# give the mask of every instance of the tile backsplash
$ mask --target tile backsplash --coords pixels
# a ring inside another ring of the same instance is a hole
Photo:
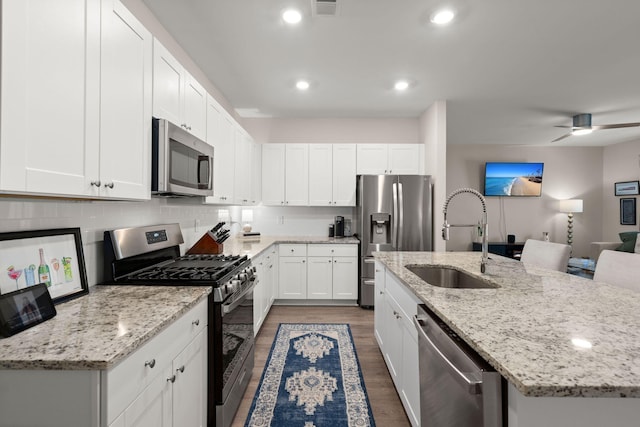
[[[297,235],[324,236],[328,231],[328,226],[338,214],[350,219],[354,208],[306,207],[249,207],[206,205],[198,204],[198,199],[174,199],[154,198],[146,202],[92,201],[84,201],[49,199],[3,198],[0,202],[0,232],[76,227],[81,229],[89,286],[102,282],[103,273],[102,248],[104,231],[110,229],[176,222],[180,224],[185,242],[183,252],[196,242],[205,231],[217,223],[220,209],[228,211],[233,234],[241,230],[241,209],[251,209],[253,213],[252,229],[266,235]]]

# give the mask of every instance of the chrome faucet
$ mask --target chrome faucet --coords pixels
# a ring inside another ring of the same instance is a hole
[[[476,227],[476,224],[449,224],[447,221],[447,217],[448,205],[453,198],[459,194],[468,193],[475,195],[482,202],[483,216],[481,221],[482,243],[481,273],[485,273],[488,259],[488,244],[487,237],[488,225],[486,205],[486,201],[483,195],[476,190],[469,188],[459,188],[461,189],[454,190],[447,198],[443,208],[444,218],[444,222],[442,230],[442,238],[445,240],[449,240],[449,231],[450,227]]]

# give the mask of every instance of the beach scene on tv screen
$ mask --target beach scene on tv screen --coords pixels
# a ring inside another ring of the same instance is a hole
[[[485,196],[541,196],[543,163],[487,163],[485,173]]]

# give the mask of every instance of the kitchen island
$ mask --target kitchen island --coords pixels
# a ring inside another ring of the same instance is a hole
[[[57,316],[11,337],[0,339],[0,426],[84,426],[88,427],[129,425],[135,415],[138,419],[160,407],[168,415],[172,405],[174,418],[180,420],[196,416],[205,420],[206,412],[196,413],[191,405],[178,405],[179,399],[200,403],[203,409],[206,395],[206,357],[207,298],[211,291],[211,287],[135,286],[93,286],[88,295],[57,305]]]
[[[640,366],[640,294],[576,276],[544,269],[499,256],[491,255],[486,274],[480,274],[480,252],[382,252],[374,254],[376,260],[395,279],[434,312],[508,381],[509,426],[560,425],[599,426],[604,425],[637,426],[640,416]],[[483,279],[498,287],[486,289],[454,289],[431,286],[407,269],[406,265],[429,265],[455,268]]]

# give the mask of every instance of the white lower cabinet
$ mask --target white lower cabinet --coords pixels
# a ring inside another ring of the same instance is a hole
[[[307,263],[306,244],[280,244],[278,254],[279,261],[278,282],[278,299],[307,299]]]
[[[279,285],[278,299],[335,300],[357,300],[357,283],[358,267],[357,244],[279,244]]]
[[[207,300],[198,304],[112,368],[105,370],[0,370],[0,427],[14,427],[20,425],[36,427],[65,427],[72,426],[95,427],[202,427],[206,426],[207,370]]]
[[[260,255],[251,261],[256,268],[256,275],[259,282],[254,289],[254,335],[257,335],[276,297],[276,277],[274,277],[277,263],[277,251],[275,245],[268,249],[266,253]]]
[[[308,265],[307,298],[312,299],[357,300],[358,261],[357,245],[347,244],[308,244]]]
[[[419,355],[417,331],[413,325],[412,317],[417,313],[417,306],[420,302],[418,298],[409,291],[377,261],[375,265],[376,273],[376,293],[374,321],[375,335],[395,386],[411,424],[415,426],[420,426],[420,397],[419,366],[418,359]]]

